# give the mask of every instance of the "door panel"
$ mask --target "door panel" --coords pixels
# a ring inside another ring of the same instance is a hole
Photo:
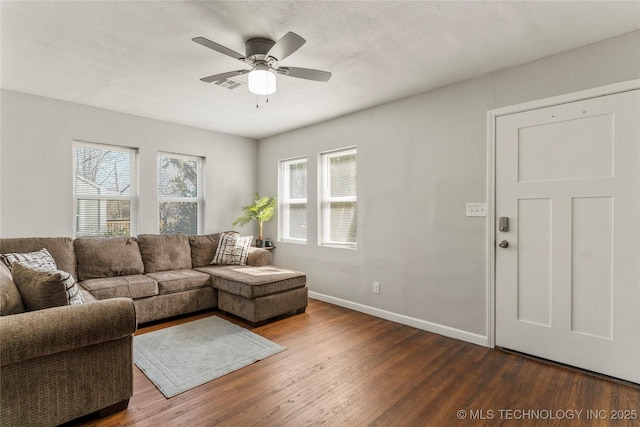
[[[581,118],[531,126],[519,129],[518,146],[519,176],[519,182],[545,180],[555,180],[596,177],[612,177],[613,163],[613,114]],[[571,138],[556,138],[557,135],[571,135]]]
[[[496,345],[640,383],[640,119],[640,90],[627,92],[498,117],[496,124],[496,217],[507,216],[510,220],[510,231],[496,231],[496,241],[507,240],[510,246],[496,249]]]
[[[544,326],[551,326],[551,259],[550,255],[551,239],[551,199],[519,199],[518,204],[519,243],[521,248],[518,252],[517,267],[518,276],[517,281],[517,288],[518,308],[517,319]]]
[[[613,197],[599,197],[585,198],[573,198],[572,215],[572,296],[571,331],[608,339],[612,339],[612,331],[613,257]]]

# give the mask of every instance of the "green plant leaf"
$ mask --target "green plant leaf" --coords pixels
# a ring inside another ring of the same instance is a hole
[[[255,219],[259,224],[261,230],[262,226],[262,223],[271,219],[275,212],[277,204],[277,197],[261,196],[256,192],[254,196],[254,200],[253,204],[241,207],[243,214],[234,221],[232,225],[238,225],[245,226]]]

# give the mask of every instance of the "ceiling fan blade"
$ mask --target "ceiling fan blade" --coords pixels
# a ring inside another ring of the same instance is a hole
[[[279,67],[278,70],[279,73],[292,77],[316,81],[325,82],[329,81],[333,73],[314,69],[301,68],[297,67]]]
[[[244,74],[248,73],[250,70],[236,70],[238,71],[233,71],[214,75],[202,78],[200,80],[205,82],[210,83],[238,76]]]
[[[245,58],[244,56],[232,50],[214,42],[203,37],[196,37],[191,40],[197,43],[214,50],[218,52],[239,60],[244,60]]]
[[[278,61],[281,61],[299,49],[303,45],[306,43],[306,40],[300,36],[292,32],[288,32],[274,44],[268,52],[266,56],[274,58]]]

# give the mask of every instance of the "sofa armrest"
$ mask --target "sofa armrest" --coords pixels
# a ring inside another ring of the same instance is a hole
[[[126,298],[116,298],[88,303],[52,308],[0,317],[0,361],[2,366],[34,358],[113,340],[132,335],[137,328],[135,308],[133,300]]]
[[[272,260],[272,256],[269,250],[261,248],[253,247],[249,247],[247,262],[247,265],[255,267],[265,266],[270,264]]]

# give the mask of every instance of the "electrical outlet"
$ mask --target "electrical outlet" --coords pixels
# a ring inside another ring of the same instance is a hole
[[[466,217],[487,217],[487,203],[466,203]]]
[[[376,294],[380,294],[380,283],[378,282],[373,282],[373,293]]]

